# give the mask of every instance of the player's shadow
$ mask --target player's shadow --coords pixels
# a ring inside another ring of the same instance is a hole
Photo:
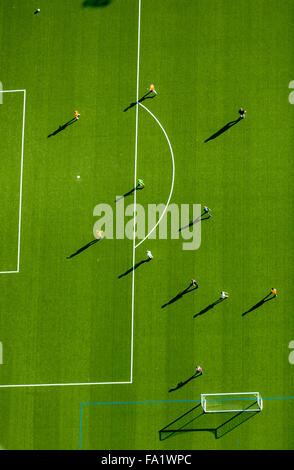
[[[77,120],[76,118],[72,118],[71,120],[66,123],[62,125],[57,129],[53,132],[47,136],[49,138],[56,135],[57,134],[65,129],[70,125],[76,122]]]
[[[201,222],[207,220],[211,218],[209,216],[205,217],[203,216],[207,213],[204,212],[194,220],[192,221],[187,225],[179,228],[179,232],[185,229],[189,228],[194,225],[195,225],[201,221]]]
[[[74,253],[67,257],[67,259],[68,259],[72,258],[78,255],[87,249],[91,246],[95,244],[101,240],[101,238],[99,238],[91,241],[84,246],[79,249]]]
[[[250,309],[243,313],[242,312],[242,316],[244,316],[249,313],[260,307],[265,304],[265,303],[274,299],[275,297],[276,296],[269,297],[273,294],[270,293],[261,300],[256,304],[250,308]]]
[[[232,431],[245,422],[258,414],[259,412],[249,411],[253,405],[249,405],[245,410],[239,412],[223,413],[204,413],[204,412],[200,404],[198,404],[174,420],[159,431],[159,438],[161,441],[169,438],[179,433],[188,432],[212,432],[216,439],[219,439],[225,435]]]
[[[127,275],[132,272],[140,266],[145,263],[149,263],[147,262],[152,261],[148,258],[146,259],[145,259],[137,263],[122,274],[117,277],[120,278],[121,278]]]
[[[138,187],[135,187],[133,188],[129,191],[123,195],[118,197],[115,201],[116,202],[117,202],[122,199],[129,196],[130,195],[135,191],[140,190],[138,189],[142,189]]]
[[[206,307],[198,313],[193,316],[193,318],[197,318],[196,317],[204,314],[215,307],[218,304],[225,300],[226,299],[220,298],[214,302]]]
[[[181,298],[185,295],[197,289],[198,288],[198,284],[197,286],[189,285],[188,287],[179,293],[173,298],[169,301],[161,306],[161,308],[164,308],[180,299]]]
[[[204,141],[205,143],[216,138],[228,130],[233,126],[237,124],[241,119],[241,117],[239,117],[239,118],[233,121],[229,122],[223,127],[218,131],[212,135]]]
[[[108,5],[113,1],[111,0],[84,0],[83,4],[81,5],[84,7],[104,7]]]
[[[185,381],[183,382],[179,382],[177,386],[175,388],[171,388],[168,392],[172,392],[177,390],[182,387],[188,383],[192,380],[196,378],[201,376],[202,374],[201,372],[199,373],[194,374]]]
[[[152,94],[154,95],[149,96],[152,92],[153,91],[148,91],[145,95],[136,102],[131,103],[128,107],[124,109],[124,112],[128,111],[130,109],[135,106],[139,103],[142,103],[144,100],[149,99],[153,99],[156,95]]]

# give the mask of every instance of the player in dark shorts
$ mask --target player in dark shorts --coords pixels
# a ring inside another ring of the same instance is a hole
[[[242,108],[240,108],[238,112],[240,114],[240,118],[242,119],[246,118],[245,117],[246,110],[245,110]]]

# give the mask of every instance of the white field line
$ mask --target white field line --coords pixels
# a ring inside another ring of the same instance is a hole
[[[173,171],[171,188],[167,203],[166,204],[165,208],[160,217],[158,221],[155,225],[145,237],[145,238],[140,241],[135,247],[136,248],[142,244],[150,235],[156,228],[159,224],[164,216],[168,208],[171,198],[173,191],[175,175],[175,164],[173,150],[169,139],[167,134],[165,130],[159,121],[149,109],[140,103],[137,103],[146,110],[155,120],[158,124],[162,130],[167,140],[170,150],[172,159]]]
[[[1,90],[1,93],[9,93],[20,92],[24,92],[27,90],[23,89],[18,89],[20,90]]]
[[[135,288],[135,269],[133,269],[132,276],[132,309],[131,332],[131,370],[130,377],[131,383],[133,380],[133,358],[134,320],[134,310]],[[140,36],[141,14],[141,0],[138,0],[138,35],[137,58],[137,81],[136,98],[136,102],[140,101],[139,100],[139,81],[140,59]],[[134,187],[138,186],[137,185],[137,167],[138,145],[138,123],[139,109],[136,105],[136,116],[135,139],[135,151],[134,174]],[[135,243],[136,221],[136,191],[134,191],[134,215],[133,238],[133,266],[135,266],[135,250],[136,248]]]
[[[124,384],[128,384],[132,383],[127,381],[125,382],[96,382],[76,383],[55,383],[51,384],[47,383],[43,384],[24,384],[14,385],[16,384],[10,385],[0,385],[0,388],[13,388],[34,387],[45,387],[66,386],[76,386],[97,385],[105,385]]]
[[[6,274],[19,273],[19,271],[0,271],[0,274]]]
[[[132,315],[131,338],[131,377],[130,381],[118,382],[103,382],[69,383],[57,383],[49,384],[51,383],[37,384],[18,384],[0,385],[0,388],[12,388],[35,387],[46,387],[69,386],[77,386],[100,385],[110,385],[131,384],[133,376],[133,343],[134,321],[134,271],[133,269],[132,292]],[[141,0],[138,0],[139,2],[138,34],[138,44],[137,67],[137,102],[139,99],[139,67],[140,45],[140,31],[141,9]],[[135,144],[135,173],[134,177],[135,185],[136,187],[137,169],[137,164],[138,122],[138,106],[136,112],[136,121]],[[134,234],[135,236],[135,228],[136,220],[135,222],[136,208],[136,190],[134,193]],[[134,236],[133,244],[133,262],[135,265],[135,238]],[[23,132],[24,130],[24,119],[23,121]],[[24,90],[18,90],[21,91],[26,91]]]
[[[17,270],[19,273],[20,265],[20,248],[21,230],[21,226],[22,204],[22,198],[23,176],[23,166],[24,144],[24,139],[25,121],[26,93],[25,89],[24,91],[23,116],[22,135],[22,139],[21,158],[21,162],[20,183],[20,188],[19,209],[19,220],[18,241],[18,253],[17,266]]]
[[[23,167],[24,145],[24,139],[25,119],[25,115],[26,95],[26,91],[27,90],[24,89],[20,90],[1,90],[0,92],[3,93],[9,93],[22,92],[24,93],[23,112],[22,133],[21,156],[21,160],[20,181],[20,185],[19,208],[19,212],[18,235],[18,244],[17,265],[17,269],[13,271],[0,271],[0,274],[2,274],[19,273],[20,261],[20,248],[21,228],[21,224],[22,202],[22,197],[23,175]]]

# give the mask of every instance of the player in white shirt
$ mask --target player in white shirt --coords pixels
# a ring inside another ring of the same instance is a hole
[[[153,259],[153,256],[150,250],[147,250],[146,252],[147,256],[149,259],[149,260]]]
[[[224,299],[229,297],[229,294],[223,291],[221,293],[221,299]]]

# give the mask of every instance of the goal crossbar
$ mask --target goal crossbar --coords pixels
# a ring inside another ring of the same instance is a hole
[[[263,408],[263,402],[259,392],[243,392],[239,393],[229,393],[207,394],[201,394],[201,405],[205,413],[217,413],[240,412],[260,412]]]

